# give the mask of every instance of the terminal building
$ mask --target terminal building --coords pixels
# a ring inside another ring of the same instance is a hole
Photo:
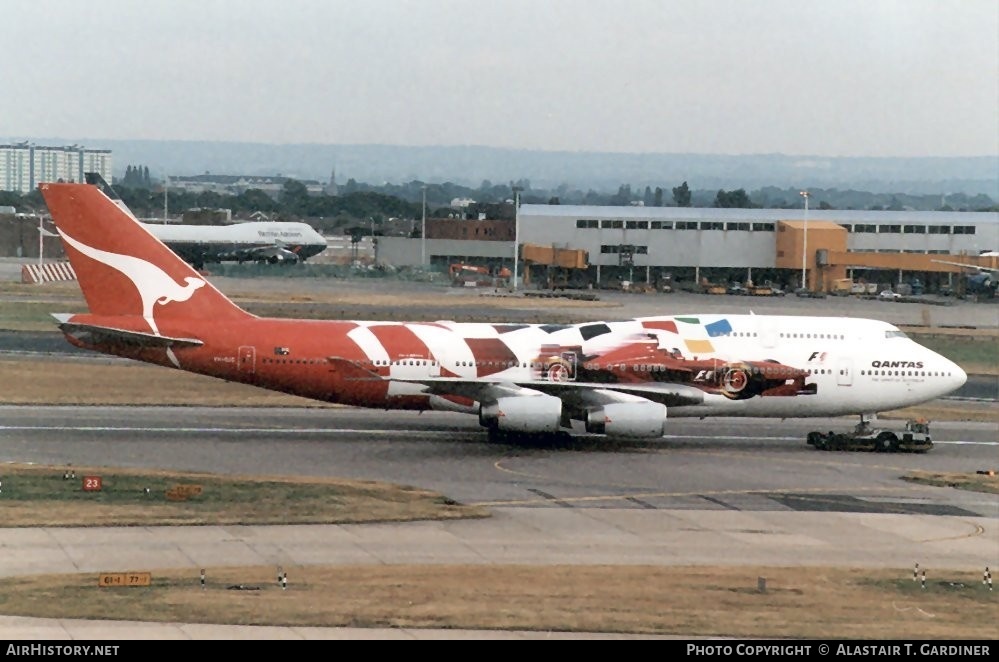
[[[544,205],[522,204],[511,232],[496,229],[497,221],[490,221],[477,232],[475,226],[483,221],[457,220],[448,223],[469,225],[469,229],[452,228],[445,237],[433,230],[440,224],[428,222],[426,247],[414,252],[411,241],[403,238],[379,238],[379,258],[397,264],[419,264],[422,255],[428,265],[438,269],[458,259],[514,266],[512,233],[518,245],[531,244],[588,252],[587,278],[596,288],[617,281],[653,283],[668,275],[675,281],[772,283],[790,290],[801,286],[804,273],[808,289],[829,291],[835,281],[846,278],[896,285],[918,277],[929,292],[951,284],[962,269],[935,260],[949,260],[995,268],[996,257],[979,257],[981,253],[999,251],[999,212],[953,212],[761,209]]]

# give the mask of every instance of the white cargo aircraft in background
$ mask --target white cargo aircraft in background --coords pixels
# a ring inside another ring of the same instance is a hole
[[[999,287],[999,269],[979,265],[966,262],[948,261],[934,258],[933,262],[966,268],[970,273],[965,273],[966,283],[966,290],[968,294],[983,295],[989,298],[996,298]],[[999,257],[999,251],[984,251],[976,257]]]
[[[612,438],[659,438],[665,433],[669,416],[813,417],[857,414],[862,417],[939,398],[962,386],[967,376],[957,364],[911,340],[896,327],[883,321],[837,317],[691,314],[572,324],[479,323],[277,319],[256,317],[237,306],[95,186],[84,184],[41,184],[41,189],[91,312],[58,316],[60,327],[72,345],[318,400],[388,410],[448,410],[472,414],[495,437],[585,430]]]
[[[245,262],[294,263],[313,257],[327,248],[327,240],[307,223],[283,221],[252,221],[219,226],[215,225],[170,224],[144,223],[150,231],[181,257],[199,270],[207,263],[230,261]],[[97,186],[121,209],[134,219],[138,220],[117,194],[98,173],[86,173],[87,183]]]

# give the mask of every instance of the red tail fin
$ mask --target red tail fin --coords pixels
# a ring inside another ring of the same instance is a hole
[[[155,320],[208,319],[222,321],[246,319],[253,316],[237,306],[204,279],[143,226],[124,212],[97,187],[86,184],[66,184],[44,183],[39,188],[52,215],[91,312],[100,316],[140,316],[145,318],[154,333],[159,333]]]

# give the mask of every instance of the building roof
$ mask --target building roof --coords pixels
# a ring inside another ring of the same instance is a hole
[[[823,229],[832,230],[843,230],[843,228],[840,224],[829,221],[809,219],[807,222],[803,220],[796,220],[780,221],[795,229],[800,229],[819,230]]]
[[[521,204],[520,215],[557,217],[590,218],[688,220],[713,219],[731,221],[779,221],[804,220],[805,209],[769,209],[666,207]],[[963,224],[986,223],[999,223],[999,212],[876,211],[872,210],[822,210],[808,209],[808,221],[821,220],[839,223],[916,223],[921,224],[936,223]]]

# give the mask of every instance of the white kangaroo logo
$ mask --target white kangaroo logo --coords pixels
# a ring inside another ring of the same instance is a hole
[[[141,298],[143,311],[142,315],[156,335],[161,335],[154,319],[154,304],[164,305],[172,301],[183,302],[191,298],[195,291],[205,285],[205,281],[194,277],[185,277],[186,285],[181,286],[158,266],[136,257],[113,253],[90,247],[81,243],[59,230],[61,237],[76,249],[85,255],[120,272],[133,282]]]

